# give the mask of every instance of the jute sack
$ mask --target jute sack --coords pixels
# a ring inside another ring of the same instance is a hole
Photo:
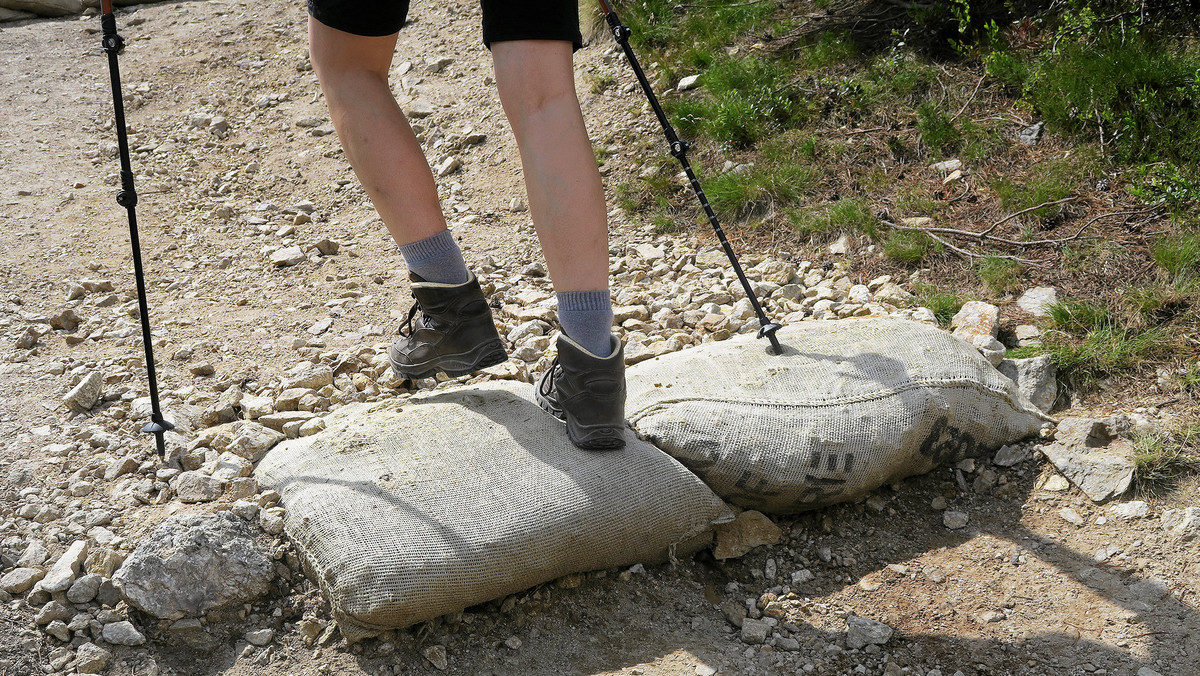
[[[83,0],[0,0],[0,8],[29,12],[41,16],[63,16],[75,14],[82,12],[84,8]]]
[[[258,481],[279,491],[286,509],[285,528],[329,601],[343,635],[351,642],[385,629],[403,627],[509,594],[572,573],[682,556],[710,543],[712,525],[733,519],[728,507],[701,481],[670,457],[629,433],[624,451],[587,453],[569,444],[564,426],[537,407],[529,384],[496,383],[400,401],[344,407],[327,417],[327,429],[317,435],[281,443],[256,468]]]
[[[747,335],[686,350],[643,362],[628,369],[628,417],[636,431],[699,475],[718,495],[738,505],[767,512],[790,513],[857,498],[879,486],[1016,441],[1037,432],[1045,417],[970,345],[936,328],[905,320],[865,319],[804,322],[785,327],[777,334],[786,351],[782,356],[767,354],[768,342]]]

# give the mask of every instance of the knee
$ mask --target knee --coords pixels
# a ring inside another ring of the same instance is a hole
[[[349,58],[343,54],[324,52],[313,50],[311,57],[313,68],[327,97],[334,96],[343,91],[352,91],[364,85],[381,85],[386,87],[389,79],[389,70],[388,66],[380,67],[365,60]]]
[[[548,109],[564,102],[577,106],[574,85],[574,78],[570,43],[551,41],[514,41],[494,43],[492,47],[497,85],[506,114],[515,123],[538,115]]]

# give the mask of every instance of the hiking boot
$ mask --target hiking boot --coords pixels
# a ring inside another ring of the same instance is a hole
[[[553,416],[565,422],[570,440],[577,447],[590,450],[608,450],[621,448],[625,445],[624,434],[625,427],[624,410],[626,396],[625,369],[622,344],[614,335],[611,339],[612,355],[602,358],[591,353],[565,335],[560,335],[557,343],[558,356],[548,370],[541,376],[536,393],[538,404]]]
[[[415,379],[431,377],[440,371],[454,378],[504,362],[508,358],[492,319],[491,309],[473,273],[467,282],[456,285],[429,282],[410,272],[412,295],[416,301],[410,310],[405,326],[400,331],[401,337],[390,346],[389,356],[392,369],[400,378]]]

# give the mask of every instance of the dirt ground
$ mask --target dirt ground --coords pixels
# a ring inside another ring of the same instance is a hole
[[[785,533],[781,543],[723,563],[706,554],[642,572],[604,571],[541,586],[500,602],[354,646],[306,647],[293,623],[321,607],[312,589],[279,590],[250,613],[280,628],[273,646],[259,650],[236,638],[210,655],[161,644],[114,649],[113,674],[323,674],[436,673],[423,649],[444,644],[451,674],[700,674],[709,666],[724,674],[1111,674],[1200,675],[1197,543],[1182,543],[1158,526],[1163,509],[1200,504],[1200,489],[1192,482],[1152,501],[1149,517],[1123,521],[1075,490],[1052,491],[1041,483],[1050,473],[1037,458],[1012,468],[942,469],[881,490],[870,500],[776,520]],[[161,389],[221,391],[231,383],[265,382],[299,361],[292,337],[305,346],[337,351],[369,335],[386,342],[409,306],[400,259],[339,149],[307,58],[303,2],[200,0],[131,7],[117,17],[129,47],[121,58],[139,192],[139,212]],[[117,170],[109,85],[96,16],[0,24],[0,94],[7,121],[0,129],[0,229],[5,236],[0,354],[0,490],[14,501],[26,471],[46,490],[60,484],[47,451],[68,421],[60,400],[75,366],[105,364],[115,391],[139,397],[144,389],[126,216],[113,202]],[[490,79],[490,62],[478,36],[479,9],[469,0],[417,3],[397,45],[393,84],[407,110],[414,97],[431,104],[432,114],[416,121],[432,162],[457,156],[463,167],[438,182],[469,262],[489,257],[522,263],[540,260],[523,199],[518,155]],[[580,97],[594,138],[655,134],[657,128],[603,34],[576,56]],[[784,585],[801,600],[785,621],[800,650],[747,646],[720,608]],[[12,347],[27,314],[53,315],[63,309],[69,285],[85,279],[111,279],[114,290],[91,294],[78,310],[94,337],[75,344],[51,332],[31,351]],[[42,673],[43,656],[60,643],[41,633],[30,634],[32,610],[16,599],[0,609],[0,675]],[[278,270],[265,256],[271,245],[327,239],[341,243],[339,254]],[[847,650],[845,617],[850,613],[888,623],[897,634],[879,649]],[[129,537],[164,518],[165,509],[148,506],[123,512],[109,527]],[[948,530],[932,503],[939,497],[971,517],[966,529]],[[612,248],[622,252],[632,234],[648,235],[613,210]],[[605,172],[636,171],[642,159],[614,144]],[[1153,392],[1105,403],[1099,415],[1154,405]],[[595,73],[617,74],[621,86],[592,93]],[[328,318],[334,328],[316,339],[307,329]],[[814,579],[793,586],[791,574],[809,569]],[[214,375],[193,375],[192,366],[211,362]],[[1082,526],[1063,520],[1063,507],[1078,512]],[[427,64],[437,56],[452,60],[435,73]],[[487,136],[479,144],[462,141],[473,132]]]

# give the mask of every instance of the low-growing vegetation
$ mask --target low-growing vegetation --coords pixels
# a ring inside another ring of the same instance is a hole
[[[1135,440],[1135,480],[1138,493],[1149,496],[1154,496],[1171,490],[1182,477],[1200,473],[1200,424],[1181,425],[1173,429],[1142,435]]]
[[[1112,384],[1169,373],[1167,388],[1195,406],[1200,380],[1200,47],[1197,15],[1184,0],[1077,0],[1052,4],[1007,0],[937,0],[905,7],[896,3],[777,0],[680,5],[663,0],[650,0],[623,8],[645,61],[660,64],[652,76],[665,88],[687,74],[700,74],[700,87],[663,98],[679,132],[694,141],[693,157],[705,189],[731,237],[750,248],[759,242],[785,243],[797,258],[828,256],[827,246],[842,235],[852,236],[863,275],[921,273],[915,299],[945,324],[967,298],[988,298],[1007,307],[1026,288],[1045,284],[1057,287],[1063,300],[1041,321],[1041,341],[1009,352],[1014,356],[1051,355],[1071,396],[1088,396]],[[663,228],[702,225],[690,194],[668,171],[625,178],[621,205]]]

